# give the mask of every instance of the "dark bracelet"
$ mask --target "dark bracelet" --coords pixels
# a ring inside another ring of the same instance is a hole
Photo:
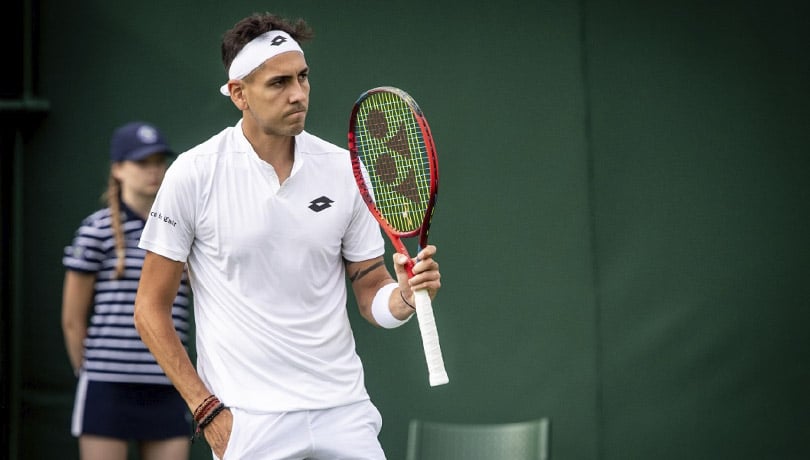
[[[215,404],[219,402],[217,396],[212,394],[203,400],[197,408],[193,411],[193,417],[195,421],[199,422],[202,416]]]
[[[222,403],[221,403],[216,407],[198,424],[198,429],[202,430],[210,424],[217,415],[223,411],[227,407]]]
[[[408,302],[405,298],[403,293],[401,289],[400,288],[400,292],[401,298],[406,305],[412,309],[416,310],[415,309],[415,307]]]
[[[213,420],[216,416],[220,414],[223,410],[227,408],[224,404],[220,402],[213,410],[205,416],[205,418],[198,422],[195,430],[191,440],[193,442],[201,435],[203,431]]]

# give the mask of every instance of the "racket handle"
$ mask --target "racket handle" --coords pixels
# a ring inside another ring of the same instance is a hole
[[[428,369],[430,386],[436,386],[448,383],[449,379],[445,369],[436,326],[431,299],[426,289],[414,291],[415,307]]]

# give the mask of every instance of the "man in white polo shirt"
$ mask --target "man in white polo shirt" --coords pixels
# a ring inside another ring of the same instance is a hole
[[[303,20],[293,23],[270,14],[255,14],[240,21],[223,36],[222,55],[229,79],[220,89],[242,113],[242,120],[179,156],[169,168],[142,235],[140,246],[147,250],[135,310],[135,321],[140,335],[185,400],[216,459],[385,459],[377,438],[382,419],[366,393],[362,368],[347,315],[345,277],[349,277],[361,313],[370,323],[391,329],[405,323],[413,314],[413,290],[426,288],[433,297],[441,286],[434,245],[421,250],[410,280],[403,267],[405,256],[394,254],[395,282],[383,261],[384,244],[379,227],[368,211],[356,187],[347,151],[304,131],[309,99],[308,67],[299,43],[313,35]],[[186,263],[194,297],[198,360],[195,370],[173,329],[171,306]]]

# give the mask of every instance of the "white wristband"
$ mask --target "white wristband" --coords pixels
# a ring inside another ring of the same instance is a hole
[[[391,313],[389,305],[392,292],[398,287],[397,283],[389,283],[378,290],[372,302],[371,312],[374,319],[382,328],[390,329],[398,327],[408,322],[413,315],[404,320],[399,320]]]

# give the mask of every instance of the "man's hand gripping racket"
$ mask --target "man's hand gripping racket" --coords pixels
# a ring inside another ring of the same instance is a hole
[[[421,110],[412,97],[402,90],[391,87],[378,87],[365,92],[356,101],[350,119],[348,138],[354,175],[364,201],[389,238],[396,250],[408,258],[405,268],[409,277],[413,276],[413,262],[401,238],[419,237],[418,252],[427,245],[427,239],[438,188],[438,165],[435,148],[428,124]],[[429,373],[430,386],[442,385],[449,381],[444,365],[430,297],[426,290],[416,290],[414,294],[415,307]]]

